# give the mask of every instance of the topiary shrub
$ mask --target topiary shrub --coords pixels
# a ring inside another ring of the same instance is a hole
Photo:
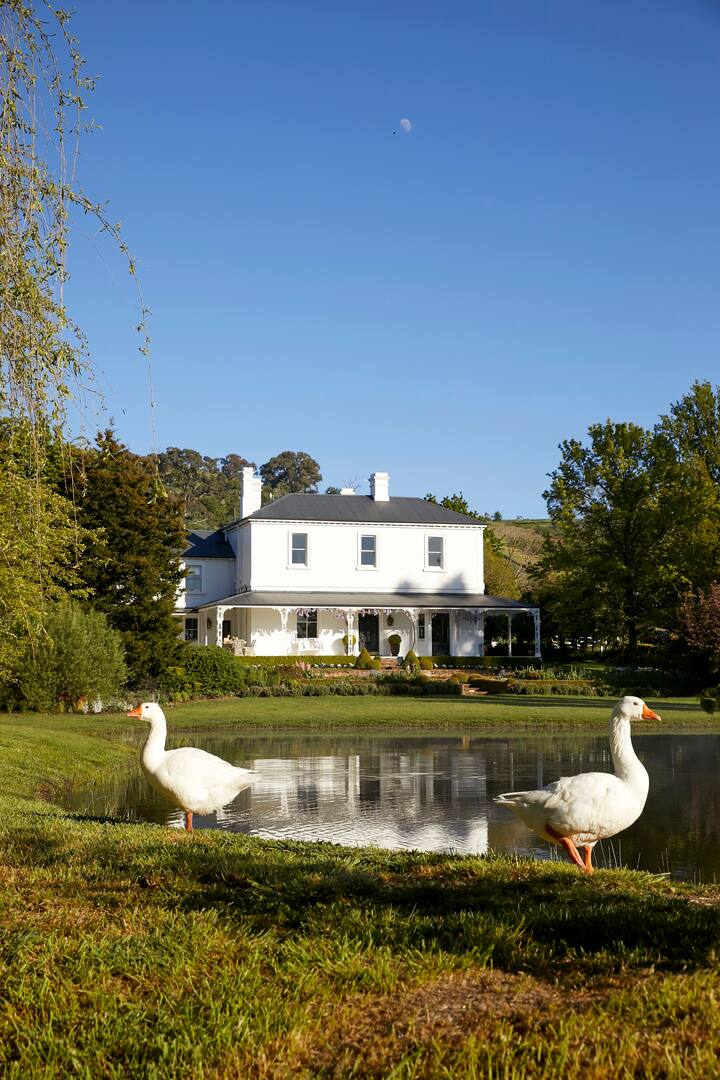
[[[372,656],[364,646],[358,656],[354,665],[357,669],[364,670],[380,670],[381,666],[380,660]]]
[[[416,674],[421,670],[421,662],[416,653],[411,649],[406,655],[403,662],[403,666],[405,671]]]
[[[116,698],[127,677],[121,635],[109,626],[106,615],[91,609],[86,609],[76,602],[66,602],[58,605],[49,611],[45,624],[46,636],[33,651],[28,650],[19,662],[10,684],[3,695],[6,704],[34,710],[81,710],[89,701]]]
[[[710,715],[714,714],[717,709],[720,702],[720,687],[704,690],[699,698],[700,704],[703,710]]]

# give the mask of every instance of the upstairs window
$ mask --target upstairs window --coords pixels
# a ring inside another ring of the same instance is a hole
[[[202,565],[186,565],[185,591],[188,593],[202,593]]]
[[[317,610],[303,612],[297,614],[297,639],[317,638]]]
[[[437,568],[442,569],[444,565],[444,542],[442,537],[432,536],[427,538],[427,568]]]
[[[307,533],[292,533],[291,538],[291,565],[308,566],[308,537]]]
[[[372,535],[363,535],[360,539],[360,565],[364,567],[376,567],[377,563],[376,536]]]

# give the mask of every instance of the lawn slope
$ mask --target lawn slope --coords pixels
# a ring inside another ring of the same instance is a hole
[[[720,891],[627,871],[601,871],[588,880],[567,864],[341,848],[324,844],[264,841],[217,832],[188,835],[161,827],[74,818],[47,802],[48,793],[100,771],[124,768],[134,751],[120,719],[12,717],[0,721],[0,1071],[6,1077],[218,1078],[237,1077],[704,1077],[715,1075],[720,1039],[718,948],[720,944]],[[298,701],[266,700],[231,704],[241,723],[299,723]],[[185,707],[172,715],[179,725],[214,722],[204,711]],[[341,714],[349,704],[355,724],[363,716],[351,700],[308,703]],[[376,724],[388,702],[366,703]]]

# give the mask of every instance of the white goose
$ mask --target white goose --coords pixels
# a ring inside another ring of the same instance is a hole
[[[185,813],[185,829],[192,832],[193,813],[206,814],[222,808],[234,799],[238,793],[259,777],[251,770],[234,766],[224,760],[201,749],[186,747],[165,751],[166,719],[160,706],[154,703],[144,703],[129,712],[128,716],[144,720],[150,724],[150,729],[142,750],[141,761],[142,770],[151,785]]]
[[[643,719],[661,720],[638,696],[624,696],[613,708],[610,721],[610,744],[615,773],[591,772],[563,778],[538,790],[506,793],[496,797],[494,801],[509,808],[532,830],[542,838],[560,844],[570,859],[588,873],[592,873],[592,849],[598,840],[609,838],[629,827],[641,814],[647,798],[649,787],[648,773],[634,752],[631,740],[631,721]],[[585,859],[581,858],[577,847],[584,847]]]

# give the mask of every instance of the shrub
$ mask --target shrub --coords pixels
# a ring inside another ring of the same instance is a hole
[[[522,680],[510,679],[509,684],[510,693],[525,695],[538,695],[542,696],[553,695],[575,695],[596,696],[598,692],[594,684],[587,680],[562,680],[542,679]]]
[[[380,660],[372,656],[364,646],[354,663],[354,665],[357,669],[364,670],[380,670],[381,666]]]
[[[704,690],[699,699],[702,709],[707,713],[711,715],[715,713],[720,702],[720,687]]]
[[[400,634],[396,632],[389,634],[387,641],[391,645],[400,646],[402,639]]]
[[[422,656],[418,658],[421,670],[432,670],[434,667],[434,663],[431,657]]]
[[[454,680],[427,679],[421,675],[414,675],[398,672],[380,677],[375,684],[381,692],[393,695],[416,696],[456,696],[462,693],[462,685]]]
[[[232,695],[249,685],[266,684],[268,677],[260,668],[252,672],[227,650],[216,646],[201,646],[188,644],[183,647],[179,663],[171,667],[167,672],[162,683],[163,690],[172,694],[181,693],[203,696]]]
[[[282,685],[248,685],[238,690],[235,696],[242,697],[294,697],[305,696],[312,697],[335,696],[367,696],[379,694],[386,692],[373,681],[332,680],[327,682],[319,681],[310,682],[304,681],[298,681]]]
[[[316,655],[308,654],[293,656],[245,656],[237,658],[238,662],[247,667],[254,667],[268,669],[285,666],[294,662],[303,664],[309,667],[336,667],[355,666],[357,658],[353,655],[333,654]]]
[[[417,674],[421,669],[421,662],[412,648],[406,655],[403,662],[403,666],[405,671]]]
[[[509,687],[508,680],[506,679],[495,678],[489,675],[471,675],[468,680],[469,685],[472,689],[489,693],[498,693],[507,692]]]
[[[89,700],[116,697],[124,684],[127,673],[125,666],[121,635],[109,626],[106,616],[98,611],[85,609],[75,601],[58,605],[49,612],[46,622],[46,636],[33,651],[28,650],[18,664],[11,683],[3,695],[6,705],[16,705],[34,710],[61,709],[79,709]]]
[[[540,666],[540,661],[528,656],[509,657],[505,656],[486,656],[481,657],[475,656],[460,657],[446,656],[437,656],[433,657],[434,666],[448,668],[472,670],[477,670],[501,668],[506,669],[524,668]]]

